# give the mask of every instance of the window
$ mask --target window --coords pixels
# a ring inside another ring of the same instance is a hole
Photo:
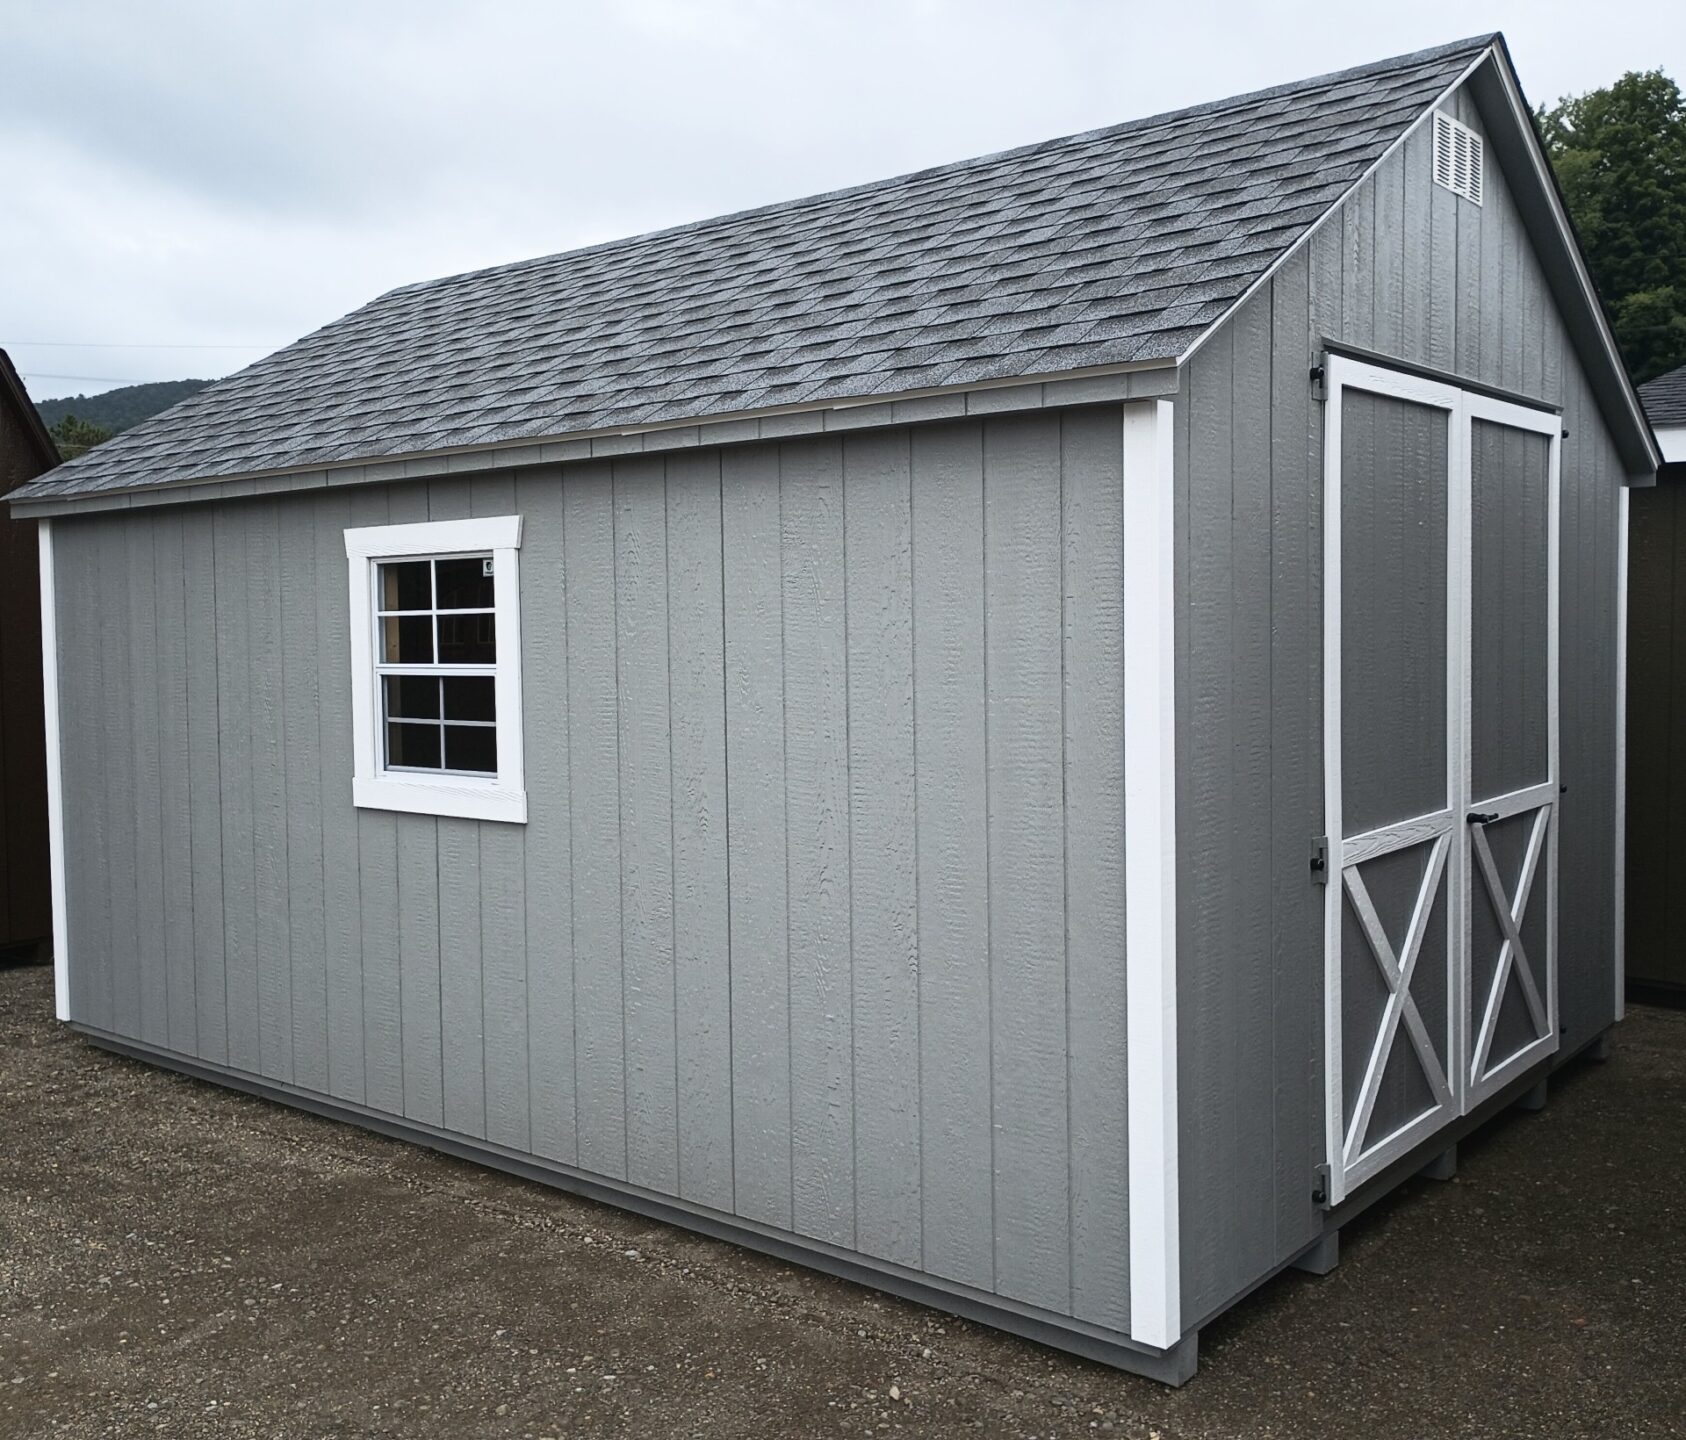
[[[344,533],[349,566],[355,760],[354,801],[360,807],[524,823],[526,812],[522,758],[518,595],[519,516],[350,529]]]

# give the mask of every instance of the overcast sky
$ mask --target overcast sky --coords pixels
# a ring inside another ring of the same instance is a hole
[[[1536,103],[1606,84],[1627,70],[1660,67],[1686,83],[1686,5],[1677,0],[1506,0],[1483,7],[1445,0],[1391,6],[1197,0],[899,0],[541,3],[537,0],[270,0],[258,5],[213,0],[0,0],[0,335],[38,400],[142,380],[227,374],[393,286],[822,191],[1354,65],[1495,28],[1506,31],[1528,97]]]

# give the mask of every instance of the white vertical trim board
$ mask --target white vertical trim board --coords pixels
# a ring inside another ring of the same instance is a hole
[[[1126,405],[1123,412],[1124,672],[1127,1049],[1131,1338],[1157,1348],[1170,1348],[1181,1340],[1176,965],[1175,669],[1173,403],[1161,401]]]
[[[44,518],[38,522],[39,574],[50,881],[55,1005],[55,1016],[60,1021],[70,1020],[67,927],[62,751],[57,638],[53,522]]]
[[[1617,1021],[1625,1017],[1625,901],[1627,745],[1628,601],[1630,490],[1623,484],[1618,493],[1617,503],[1616,716],[1615,822],[1614,1016]]]

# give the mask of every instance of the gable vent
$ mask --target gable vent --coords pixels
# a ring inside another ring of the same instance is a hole
[[[1483,140],[1475,131],[1440,111],[1434,113],[1434,180],[1438,184],[1478,205],[1482,204]]]

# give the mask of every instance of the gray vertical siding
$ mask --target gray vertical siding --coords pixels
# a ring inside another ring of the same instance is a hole
[[[1537,396],[1564,407],[1561,605],[1562,875],[1559,990],[1566,1052],[1612,1022],[1616,503],[1623,470],[1490,148],[1484,205],[1477,208],[1432,185],[1426,127],[1392,155],[1191,361],[1184,373],[1177,438],[1179,712],[1179,1046],[1184,1317],[1194,1324],[1317,1237],[1321,1222],[1311,1198],[1313,1168],[1321,1161],[1322,891],[1308,882],[1309,841],[1322,831],[1321,662],[1322,407],[1312,402],[1308,373],[1323,339],[1345,342]],[[1460,91],[1447,105],[1464,123],[1483,128],[1474,99]]]
[[[566,1165],[1122,1333],[1129,1317],[1122,784],[1122,421],[1117,405],[480,476],[61,520],[57,533],[75,1018],[93,1027]],[[529,823],[515,826],[353,808],[344,528],[514,511],[525,517],[521,572]]]

